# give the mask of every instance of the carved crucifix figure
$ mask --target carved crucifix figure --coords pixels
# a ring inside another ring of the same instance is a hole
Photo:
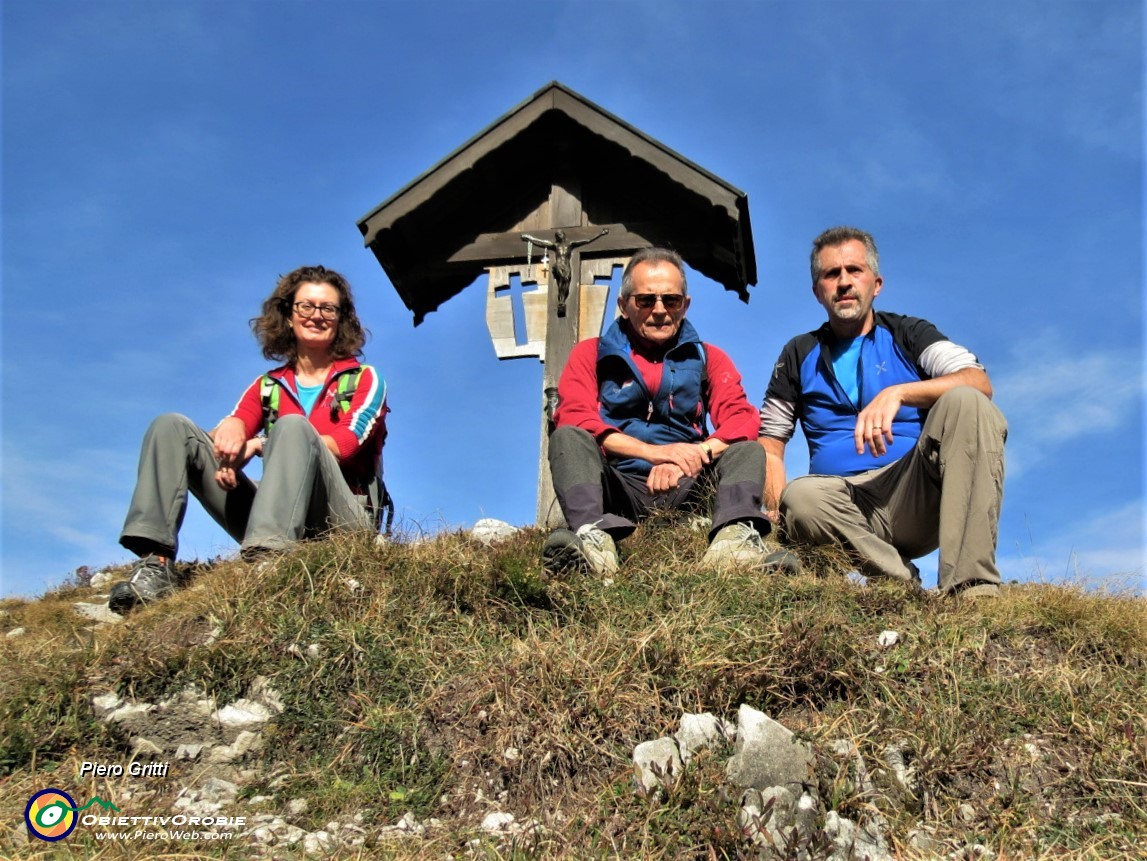
[[[553,241],[536,238],[528,234],[522,234],[521,239],[547,249],[554,249],[555,259],[552,270],[555,283],[557,287],[557,317],[564,317],[572,278],[571,257],[572,249],[592,242],[609,232],[608,228],[603,228],[600,233],[587,239],[568,241],[563,230],[556,231]]]

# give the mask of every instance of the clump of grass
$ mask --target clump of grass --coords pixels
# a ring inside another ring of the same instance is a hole
[[[124,741],[91,718],[90,697],[109,690],[152,703],[193,684],[224,703],[243,695],[256,676],[267,676],[284,701],[247,792],[308,797],[315,827],[345,813],[363,812],[369,824],[391,824],[406,812],[443,823],[421,842],[386,852],[441,855],[461,851],[491,808],[539,821],[547,830],[510,847],[481,837],[491,856],[737,857],[750,853],[735,824],[737,792],[723,783],[724,752],[706,753],[656,802],[632,792],[630,755],[636,743],[674,732],[682,712],[710,711],[730,720],[742,702],[764,710],[824,750],[836,739],[849,739],[869,765],[877,788],[866,791],[842,765],[823,757],[818,772],[822,797],[843,815],[883,814],[900,852],[911,829],[926,826],[950,852],[972,836],[1005,856],[1133,857],[1147,833],[1141,786],[1147,765],[1144,695],[1147,637],[1143,600],[1040,585],[1010,588],[998,602],[970,604],[895,587],[860,585],[843,576],[848,561],[829,552],[800,551],[807,573],[793,578],[747,571],[714,574],[698,568],[706,536],[667,516],[645,524],[623,546],[622,569],[609,585],[589,576],[549,579],[540,570],[541,531],[527,530],[491,548],[456,533],[419,543],[340,538],[308,544],[263,570],[236,560],[204,565],[190,588],[118,625],[97,630],[71,612],[71,601],[89,594],[80,587],[5,608],[29,634],[0,644],[7,670],[0,680],[0,769],[14,789],[0,805],[17,822],[22,793],[51,769],[70,774],[78,757],[124,758]],[[889,746],[905,751],[918,780],[911,791],[895,786],[882,764]],[[876,638],[886,628],[900,633],[899,644],[882,649]]]

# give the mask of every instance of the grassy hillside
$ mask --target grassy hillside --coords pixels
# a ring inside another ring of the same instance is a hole
[[[706,751],[660,798],[644,799],[633,792],[631,754],[636,743],[673,733],[683,712],[710,712],[732,721],[741,702],[767,713],[815,745],[821,800],[842,816],[885,819],[889,845],[896,857],[973,857],[988,849],[999,858],[1139,858],[1147,835],[1147,601],[1037,585],[1009,587],[998,601],[963,602],[851,582],[830,556],[805,556],[809,574],[796,578],[701,572],[702,535],[653,523],[625,543],[621,574],[609,585],[588,577],[544,583],[537,566],[543,535],[530,529],[491,549],[459,534],[420,544],[337,540],[314,543],[262,571],[236,560],[201,566],[191,588],[116,625],[97,626],[72,610],[93,591],[67,587],[33,602],[4,602],[0,630],[0,855],[7,857],[253,857],[250,837],[192,844],[156,840],[109,846],[82,825],[57,845],[27,839],[22,817],[30,796],[48,786],[119,802],[124,812],[169,813],[180,790],[217,775],[241,787],[225,814],[276,813],[305,832],[354,821],[361,844],[334,849],[335,857],[756,857],[736,826],[738,793],[723,778],[728,751]],[[96,718],[91,698],[113,692],[128,701],[157,703],[192,687],[222,704],[242,698],[262,675],[282,699],[282,711],[264,731],[265,746],[226,766],[173,759],[163,778],[78,777],[83,761],[130,764],[128,732]],[[840,738],[852,741],[873,772],[875,786],[865,787],[823,752]],[[512,838],[481,830],[482,819],[495,810],[536,826]],[[915,776],[910,790],[893,784],[885,764],[889,746],[902,751]],[[273,857],[302,856],[302,842],[274,850]],[[885,629],[900,634],[891,647],[877,642]],[[383,831],[405,817],[413,831]]]

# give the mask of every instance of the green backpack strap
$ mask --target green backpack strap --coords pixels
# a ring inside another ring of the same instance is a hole
[[[279,411],[281,392],[279,383],[269,375],[262,375],[260,386],[260,398],[262,406],[264,432],[269,434],[274,423],[279,415]]]
[[[340,411],[344,413],[349,411],[363,371],[365,366],[360,366],[353,371],[342,374],[338,379],[337,389],[331,405],[331,420],[336,420]]]

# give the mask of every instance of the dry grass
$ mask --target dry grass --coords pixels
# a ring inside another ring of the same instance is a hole
[[[909,831],[924,827],[947,853],[976,840],[1006,858],[1133,858],[1147,837],[1145,677],[1147,670],[1147,616],[1143,599],[1043,586],[1011,587],[998,602],[961,603],[889,586],[863,587],[842,576],[843,562],[827,554],[805,554],[806,567],[818,574],[785,579],[744,572],[717,576],[698,570],[703,534],[655,522],[625,542],[621,573],[610,586],[585,577],[547,583],[537,565],[543,534],[530,530],[492,549],[455,534],[421,544],[332,541],[311,544],[261,574],[239,561],[211,565],[184,592],[117,625],[94,631],[70,609],[89,590],[63,590],[36,602],[7,602],[6,628],[24,625],[25,637],[0,641],[0,772],[3,782],[0,853],[7,853],[29,794],[53,781],[72,786],[81,759],[128,762],[125,739],[93,720],[89,698],[109,690],[151,703],[194,682],[224,702],[240,696],[256,675],[270,676],[286,702],[247,793],[310,799],[300,825],[311,830],[336,817],[363,811],[373,825],[391,824],[406,812],[443,823],[421,841],[365,850],[362,856],[439,857],[462,853],[484,814],[498,808],[544,824],[544,835],[516,848],[483,840],[486,857],[748,857],[735,825],[736,793],[723,784],[724,751],[703,755],[674,790],[656,804],[637,798],[630,789],[630,755],[636,743],[673,732],[683,711],[710,711],[729,719],[744,702],[776,717],[824,749],[833,739],[852,739],[870,766],[880,767],[888,745],[903,745],[920,778],[915,793],[898,792],[877,768],[877,793],[867,793],[826,757],[818,770],[822,797],[844,816],[882,812],[898,855],[910,858]],[[191,765],[177,765],[156,797],[165,798],[196,775]],[[76,832],[67,844],[86,858],[112,852]],[[875,640],[884,628],[900,632],[900,644],[883,650]],[[215,857],[247,857],[237,841],[212,849]],[[154,855],[173,847],[137,845],[134,855]],[[285,775],[286,784],[269,790],[265,783]]]

